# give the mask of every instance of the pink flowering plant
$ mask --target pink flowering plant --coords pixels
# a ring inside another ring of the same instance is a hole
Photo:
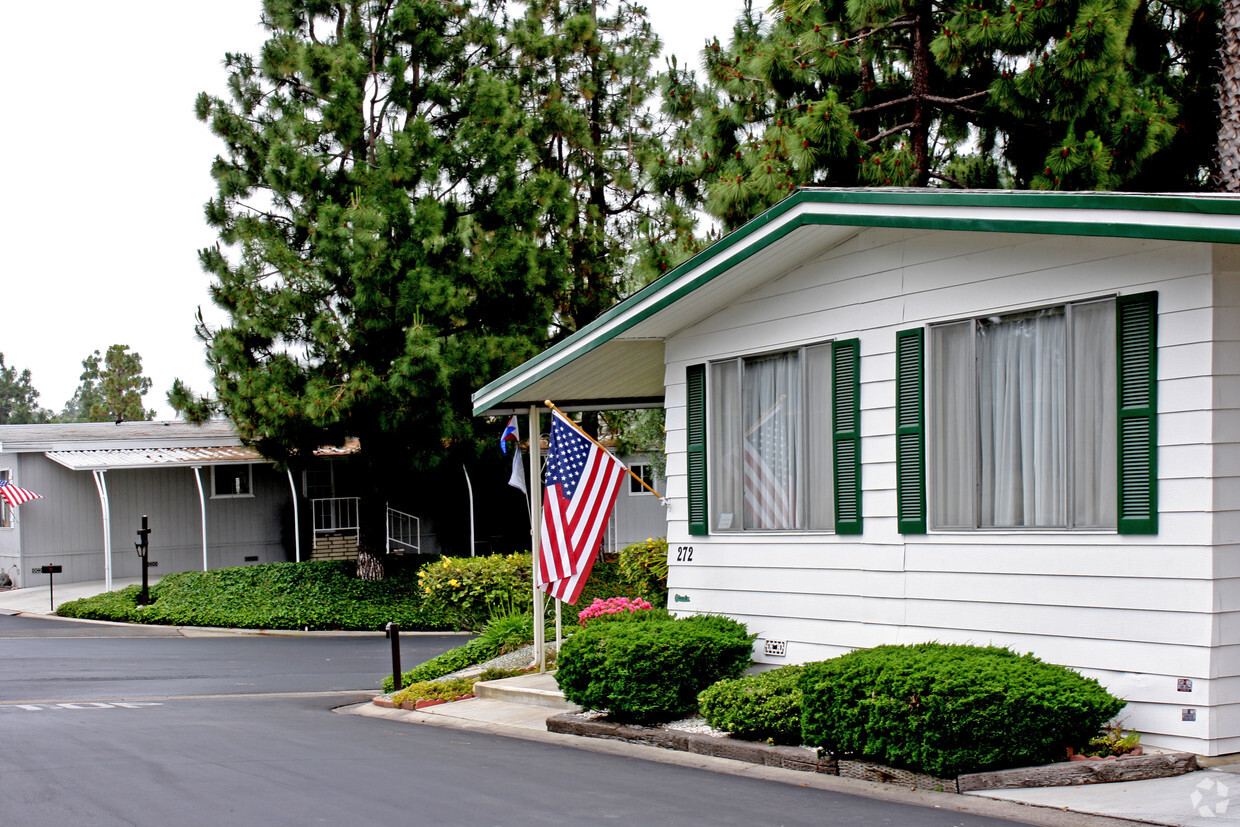
[[[643,611],[649,611],[654,607],[643,598],[613,597],[606,600],[597,598],[579,613],[577,622],[584,627],[589,620]]]

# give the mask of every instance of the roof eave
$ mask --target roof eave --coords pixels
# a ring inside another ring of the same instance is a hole
[[[1225,196],[991,191],[801,189],[608,311],[576,333],[480,389],[473,395],[474,415],[499,413],[527,387],[624,333],[800,227],[816,225],[863,229],[879,227],[975,232],[1008,232],[1051,235],[1125,237],[1213,243],[1240,243],[1240,199]]]

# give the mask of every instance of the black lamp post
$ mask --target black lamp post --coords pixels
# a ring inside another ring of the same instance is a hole
[[[143,605],[149,605],[148,570],[147,562],[149,549],[148,538],[151,531],[148,525],[148,515],[142,515],[142,528],[136,532],[140,541],[135,543],[135,550],[141,560],[142,576],[142,582],[139,603]]]

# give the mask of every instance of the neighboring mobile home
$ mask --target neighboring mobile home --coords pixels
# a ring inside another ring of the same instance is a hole
[[[0,505],[0,566],[18,586],[44,585],[48,576],[34,572],[45,564],[63,566],[56,582],[72,582],[140,577],[141,565],[133,545],[144,514],[151,527],[149,559],[154,574],[298,559],[356,557],[357,498],[348,496],[347,478],[338,465],[358,444],[319,450],[313,463],[301,473],[278,471],[252,448],[244,446],[229,422],[213,421],[200,425],[177,422],[122,422],[0,426],[0,477],[44,496],[17,508]],[[293,531],[296,498],[299,536]],[[405,535],[415,545],[416,530]]]
[[[1129,701],[1125,725],[1143,731],[1146,744],[1218,754],[1240,751],[1240,198],[910,190],[802,190],[622,303],[579,332],[474,394],[476,415],[529,411],[547,399],[571,409],[665,406],[671,608],[734,615],[759,635],[754,660],[771,665],[832,657],[858,647],[934,640],[1005,646],[1081,670]]]

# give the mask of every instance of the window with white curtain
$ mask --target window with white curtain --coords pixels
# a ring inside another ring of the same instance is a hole
[[[0,528],[14,528],[14,513],[12,508],[7,502],[0,500]],[[12,479],[12,474],[11,469],[0,469],[0,480],[7,482]]]
[[[710,438],[711,524],[715,531],[786,530],[832,530],[834,521],[832,474],[831,387],[831,345],[822,344],[776,353],[717,362],[710,364],[708,413]]]
[[[1115,301],[1106,299],[932,326],[930,346],[930,505],[933,527],[941,529],[1004,528],[1114,529],[1116,525],[1116,386]]]

